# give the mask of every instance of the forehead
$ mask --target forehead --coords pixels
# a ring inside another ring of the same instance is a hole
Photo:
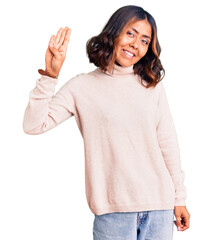
[[[152,33],[152,29],[150,23],[145,19],[143,20],[139,20],[133,23],[130,23],[128,26],[128,28],[133,28],[137,30],[141,35],[146,35],[151,36]]]
[[[129,25],[129,28],[134,28],[142,35],[147,35],[151,36],[152,34],[152,28],[149,22],[145,19],[143,20],[139,20]]]

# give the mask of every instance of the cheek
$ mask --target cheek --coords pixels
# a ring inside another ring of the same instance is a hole
[[[119,41],[118,45],[117,43],[118,47],[123,47],[129,44],[130,43],[130,39],[126,37],[122,37]]]
[[[140,58],[146,55],[147,51],[148,51],[148,47],[142,47],[139,52],[139,54]]]

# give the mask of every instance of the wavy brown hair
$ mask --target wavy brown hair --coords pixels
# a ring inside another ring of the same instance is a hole
[[[118,9],[110,18],[99,35],[93,37],[88,40],[86,44],[86,49],[89,60],[90,63],[94,63],[94,65],[101,68],[105,72],[106,70],[111,71],[115,62],[115,53],[114,49],[116,41],[118,41],[118,37],[122,35],[130,25],[137,21],[142,20],[146,20],[150,23],[152,30],[152,36],[151,41],[149,45],[147,53],[133,66],[134,73],[140,75],[141,79],[145,80],[148,84],[144,87],[154,87],[162,80],[165,75],[165,71],[163,67],[159,58],[161,52],[161,48],[158,40],[157,33],[157,28],[156,23],[153,17],[146,11],[142,8],[138,6],[132,5],[128,5]]]

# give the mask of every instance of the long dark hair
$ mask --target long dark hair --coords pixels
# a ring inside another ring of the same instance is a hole
[[[104,71],[109,70],[110,72],[115,62],[114,44],[120,35],[127,29],[129,25],[139,20],[146,20],[150,23],[152,30],[152,38],[148,48],[148,50],[144,57],[141,58],[133,67],[134,73],[140,75],[141,79],[145,80],[149,84],[144,86],[147,87],[155,86],[162,80],[165,75],[165,71],[163,67],[159,58],[161,52],[161,48],[157,36],[157,28],[156,23],[153,17],[146,11],[142,8],[138,6],[132,5],[128,5],[118,9],[110,18],[99,35],[93,37],[88,40],[86,44],[86,48],[88,57],[90,62],[95,64],[95,66],[100,67]]]

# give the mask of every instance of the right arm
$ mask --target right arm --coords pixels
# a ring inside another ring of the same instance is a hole
[[[75,110],[73,97],[70,90],[68,86],[69,82],[67,82],[54,96],[55,86],[59,80],[57,78],[61,68],[66,56],[67,48],[70,36],[71,31],[68,27],[64,28],[66,29],[60,28],[56,36],[52,35],[50,39],[48,47],[46,51],[45,60],[46,67],[45,71],[41,69],[38,70],[42,77],[36,81],[36,87],[30,92],[29,97],[29,101],[25,111],[23,125],[24,132],[28,134],[39,134],[45,132],[50,129],[56,126],[63,121],[74,115]]]

